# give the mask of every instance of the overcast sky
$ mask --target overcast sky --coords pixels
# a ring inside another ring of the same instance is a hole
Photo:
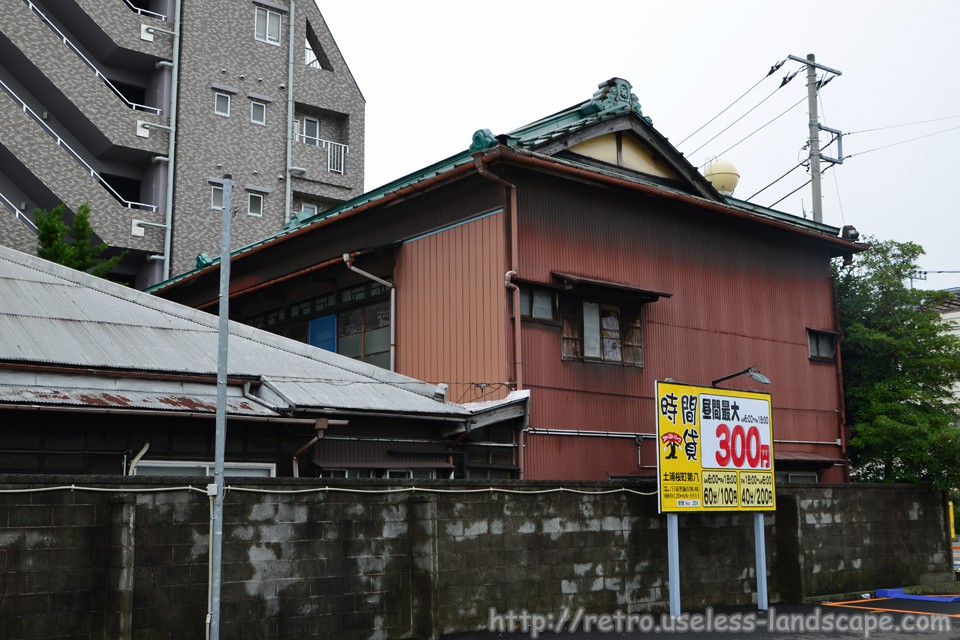
[[[480,3],[449,0],[316,0],[366,100],[366,189],[371,189],[468,148],[474,130],[487,128],[497,135],[590,98],[598,83],[615,76],[628,80],[654,127],[699,166],[717,155],[734,162],[742,176],[734,196],[746,199],[805,159],[808,116],[805,71],[778,90],[782,77],[804,65],[792,61],[767,78],[771,66],[789,56],[816,55],[817,62],[843,72],[820,90],[821,124],[844,131],[843,154],[852,156],[824,173],[823,221],[834,226],[853,225],[864,235],[919,243],[926,251],[919,266],[928,271],[960,271],[960,206],[952,188],[960,172],[960,86],[955,65],[960,57],[960,0],[805,2],[591,0],[587,3],[564,0],[486,0]],[[750,201],[769,206],[810,179],[802,166]],[[799,216],[812,209],[809,184],[774,207]],[[930,275],[918,288],[960,287],[960,273]],[[750,90],[748,94],[698,134],[683,140]],[[922,136],[928,137],[883,149],[879,148]],[[837,156],[835,144],[825,152]]]

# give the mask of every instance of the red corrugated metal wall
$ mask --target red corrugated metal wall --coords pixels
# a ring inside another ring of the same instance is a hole
[[[507,380],[505,299],[504,276],[506,269],[503,213],[496,213],[404,244],[398,252],[395,274],[398,298],[397,317],[397,370],[407,375],[430,382],[444,382],[450,385],[448,399],[459,402],[496,399],[505,396],[508,390],[502,384]]]
[[[827,252],[786,234],[735,221],[722,215],[688,210],[625,192],[596,188],[527,174],[519,194],[520,273],[523,278],[550,284],[552,270],[621,283],[674,294],[644,307],[644,368],[561,361],[559,328],[525,322],[522,341],[526,383],[531,392],[531,424],[534,428],[579,429],[654,433],[654,381],[665,378],[708,387],[712,379],[755,365],[774,382],[763,386],[743,376],[724,386],[768,392],[773,395],[775,439],[833,442],[839,435],[837,368],[834,364],[814,362],[808,358],[807,327],[836,330]],[[525,453],[528,478],[605,478],[610,474],[644,472],[637,462],[636,443],[628,439],[601,439],[570,436],[536,436],[529,438]],[[779,444],[778,451],[808,451],[839,458],[840,448],[830,445]],[[843,474],[838,468],[823,479],[840,480]],[[643,464],[656,464],[651,445]]]

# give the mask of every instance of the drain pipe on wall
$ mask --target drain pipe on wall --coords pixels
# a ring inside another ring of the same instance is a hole
[[[510,269],[506,272],[504,286],[512,292],[513,322],[513,338],[515,390],[523,390],[523,367],[521,341],[520,306],[520,298],[519,287],[511,280],[519,274],[518,260],[517,217],[517,205],[516,186],[488,170],[484,162],[482,153],[477,153],[473,156],[478,173],[483,177],[499,184],[509,191],[509,204],[507,208],[509,223],[510,245]]]
[[[294,85],[295,33],[296,26],[295,19],[295,12],[296,0],[290,1],[289,22],[290,26],[289,33],[289,49],[287,83],[287,125],[286,148],[286,158],[284,175],[285,181],[284,220],[285,224],[291,219],[292,199],[292,152],[294,112],[294,98],[293,89]]]
[[[150,448],[150,442],[148,439],[132,460],[129,466],[127,473],[128,476],[132,476],[135,475],[136,466]]]
[[[292,473],[294,478],[299,478],[299,456],[324,437],[324,435],[329,425],[342,426],[349,425],[349,420],[329,419],[321,417],[316,419],[314,427],[316,435],[304,445],[292,454]]]
[[[483,154],[479,152],[472,156],[479,175],[500,185],[507,189],[509,193],[507,212],[509,224],[510,246],[510,269],[505,273],[504,285],[511,293],[513,317],[513,344],[515,391],[523,390],[523,363],[521,337],[520,304],[520,293],[519,288],[512,280],[519,274],[518,259],[518,231],[516,186],[491,172],[484,163]],[[525,477],[524,453],[526,428],[519,430],[517,452],[518,475],[521,480]]]
[[[395,360],[396,354],[395,348],[396,340],[396,288],[392,283],[360,269],[354,266],[353,261],[360,252],[344,253],[342,258],[348,269],[349,269],[390,289],[390,371],[396,371],[396,364]]]
[[[181,25],[182,19],[182,0],[176,0],[173,30],[173,56],[171,74],[171,85],[169,130],[168,135],[166,203],[164,242],[163,279],[168,280],[171,275],[171,262],[173,215],[173,204],[176,152],[178,86],[179,82]]]

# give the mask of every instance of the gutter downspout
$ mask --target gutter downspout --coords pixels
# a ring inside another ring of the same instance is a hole
[[[839,406],[838,413],[838,437],[841,447],[841,453],[844,460],[844,473],[845,481],[850,481],[850,465],[847,456],[845,402],[842,368],[842,357],[841,352],[842,334],[837,336],[835,343],[836,361],[836,375]],[[831,276],[831,287],[833,295],[835,324],[837,332],[841,330],[836,286],[836,282]]]
[[[519,287],[511,280],[519,274],[518,259],[518,226],[516,186],[488,170],[484,162],[482,151],[474,154],[474,163],[479,175],[500,185],[507,189],[509,193],[509,198],[507,210],[510,240],[510,269],[505,273],[504,286],[512,293],[511,298],[513,330],[513,362],[515,390],[523,390],[523,363],[521,337],[520,304],[520,294]],[[519,471],[519,479],[523,479],[525,475],[524,455],[525,439],[525,429],[520,429],[518,436],[517,460]]]
[[[519,274],[518,259],[518,234],[516,186],[488,170],[484,163],[483,154],[479,152],[473,155],[477,171],[483,177],[497,183],[509,190],[508,218],[509,222],[510,246],[510,268],[505,275],[504,286],[512,291],[513,337],[515,390],[523,390],[523,368],[519,312],[520,308],[520,298],[519,287],[511,281]]]
[[[343,253],[343,260],[347,268],[390,289],[390,371],[396,371],[395,353],[396,337],[396,289],[393,283],[387,281],[354,266],[353,261],[360,252]]]
[[[147,440],[142,447],[132,460],[129,466],[127,473],[128,476],[133,476],[135,473],[136,466],[141,459],[146,454],[150,447],[151,441]]]
[[[287,130],[286,143],[285,178],[284,223],[288,223],[291,217],[292,201],[292,148],[293,134],[294,98],[293,90],[294,82],[294,72],[295,12],[296,0],[292,0],[290,4],[289,21],[290,26],[289,33],[289,49],[287,83]]]
[[[169,130],[168,135],[166,204],[164,243],[163,280],[170,279],[173,218],[173,203],[176,151],[177,117],[181,26],[182,16],[182,0],[176,0],[174,22],[173,45],[173,57],[172,61]]]
[[[299,449],[292,454],[292,474],[294,478],[299,478],[299,466],[298,457],[301,455],[322,438],[327,428],[330,421],[324,418],[317,418],[314,427],[316,435]],[[348,423],[348,421],[339,420],[331,422],[344,424]]]

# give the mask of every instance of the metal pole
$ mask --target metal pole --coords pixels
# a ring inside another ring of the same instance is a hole
[[[678,618],[680,615],[680,597],[678,523],[678,514],[674,513],[667,513],[668,574],[670,609],[670,614],[672,618]]]
[[[764,516],[762,512],[754,512],[754,519],[755,546],[756,562],[757,587],[758,601],[758,609],[762,611],[768,610],[768,595],[766,566]]]
[[[223,178],[223,195],[221,221],[221,248],[220,271],[218,346],[215,451],[214,482],[215,485],[211,552],[210,627],[210,640],[219,640],[220,602],[222,554],[224,481],[224,466],[226,431],[226,403],[229,321],[230,238],[230,230],[232,199],[232,174],[225,174]]]
[[[287,119],[286,156],[284,174],[285,181],[284,210],[284,223],[290,222],[292,214],[292,146],[294,133],[293,129],[294,115],[294,96],[293,91],[294,73],[295,37],[296,31],[295,14],[296,0],[290,2],[289,23],[289,49],[287,87]]]
[[[812,191],[813,221],[822,223],[822,203],[820,157],[819,130],[819,123],[817,99],[817,85],[815,55],[811,53],[807,55],[807,78],[809,125],[809,156]]]

